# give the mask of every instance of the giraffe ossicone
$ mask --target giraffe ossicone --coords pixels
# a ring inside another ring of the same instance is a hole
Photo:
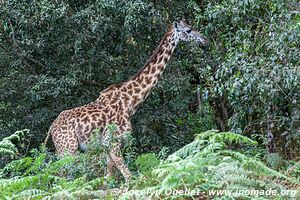
[[[142,69],[128,81],[121,83],[112,85],[102,91],[96,100],[88,104],[68,110],[62,111],[54,121],[50,127],[49,131],[44,143],[46,145],[48,139],[51,134],[57,154],[62,154],[66,151],[74,155],[79,147],[85,149],[86,145],[89,141],[92,131],[97,128],[101,129],[100,133],[106,134],[106,126],[113,123],[117,125],[116,136],[121,136],[132,130],[130,118],[149,95],[151,89],[156,85],[179,41],[195,41],[204,46],[208,44],[208,40],[200,33],[183,21],[178,22],[174,22],[165,34],[158,46]],[[108,154],[108,174],[112,174],[112,168],[116,167],[122,174],[127,182],[132,175],[125,164],[122,155],[120,155],[120,144],[113,147]]]

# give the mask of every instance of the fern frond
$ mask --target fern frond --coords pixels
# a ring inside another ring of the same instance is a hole
[[[248,160],[248,157],[244,154],[240,152],[236,151],[227,150],[223,150],[221,151],[217,154],[225,156],[229,156],[240,161],[243,161]]]
[[[35,159],[30,168],[28,168],[24,174],[25,175],[26,175],[32,172],[37,172],[39,171],[41,167],[44,163],[46,156],[46,155],[47,154],[43,153],[41,154]]]
[[[257,142],[245,136],[231,132],[219,132],[216,130],[208,130],[210,131],[203,132],[199,134],[196,136],[196,140],[206,140],[212,142],[222,142],[234,144],[254,145],[258,144],[257,143]]]
[[[83,184],[82,188],[84,189],[88,187],[95,188],[100,187],[98,186],[104,185],[105,180],[104,177],[101,177],[97,178]]]
[[[15,148],[13,151],[12,149],[0,148],[0,156],[1,154],[4,155],[15,155],[15,150],[16,152]]]
[[[268,167],[262,162],[258,160],[249,158],[246,162],[243,163],[243,166],[249,169],[254,170],[257,172],[269,174],[271,176],[279,178],[287,179],[289,178],[285,175]]]
[[[17,150],[16,146],[9,140],[3,139],[5,140],[0,141],[0,155],[5,155],[14,156],[16,154]]]
[[[228,185],[237,184],[245,186],[250,186],[253,184],[250,178],[248,176],[249,174],[250,173],[239,166],[238,167],[238,163],[234,162],[230,162],[232,163],[222,163],[219,165],[213,168],[214,174],[211,180],[218,184],[222,186],[226,186],[227,187]]]
[[[56,192],[43,198],[44,199],[76,199],[76,197],[73,193],[68,190],[63,190]]]
[[[58,172],[56,171],[60,171],[64,166],[70,165],[75,162],[75,157],[71,156],[66,156],[64,157],[59,160],[52,163],[48,163],[50,164],[44,169],[43,168],[44,173],[52,174]]]
[[[18,191],[22,191],[27,188],[28,188],[33,184],[38,182],[39,178],[38,176],[27,176],[25,177],[16,177],[9,179],[1,179],[0,182],[0,189],[5,189],[7,190],[8,188],[13,191],[17,192]]]
[[[3,138],[3,140],[15,140],[20,141],[22,137],[23,137],[27,134],[29,133],[29,129],[24,129],[22,130],[16,131],[15,133],[7,137]]]
[[[175,156],[176,157],[179,157],[183,159],[189,156],[193,155],[198,152],[199,152],[199,151],[201,147],[204,142],[203,140],[194,140],[194,141],[186,145],[178,150],[174,153],[170,155],[168,159],[169,159],[173,160]]]
[[[21,192],[17,193],[12,196],[12,199],[22,199],[24,198],[29,199],[29,198],[31,199],[39,197],[40,198],[48,194],[48,192],[43,190],[35,189],[27,189],[29,190],[25,190]]]
[[[6,165],[2,170],[1,168],[1,171],[6,172],[10,172],[14,174],[23,170],[27,169],[31,164],[33,160],[33,158],[31,157],[24,157],[26,158],[17,159],[19,160],[14,160]]]
[[[229,142],[233,144],[237,144],[252,145],[257,145],[257,142],[245,136],[231,132],[220,132],[215,134],[215,139],[216,137],[217,141],[222,141]]]
[[[25,130],[17,131],[13,134],[7,137],[3,138],[0,142],[0,155],[7,155],[12,157],[16,155],[17,151],[17,147],[13,144],[12,140],[17,140],[19,142],[24,135],[30,131],[27,129],[23,129]]]

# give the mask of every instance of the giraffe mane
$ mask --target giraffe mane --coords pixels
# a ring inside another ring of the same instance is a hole
[[[131,79],[134,79],[139,76],[148,65],[152,62],[157,59],[157,55],[159,51],[164,44],[164,41],[169,37],[173,30],[173,26],[170,26],[165,34],[161,40],[159,45],[157,47],[153,52],[149,59],[147,61],[144,65],[139,71],[139,72],[134,75]]]

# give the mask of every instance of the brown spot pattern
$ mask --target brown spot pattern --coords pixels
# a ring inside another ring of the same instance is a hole
[[[74,155],[79,147],[79,143],[86,144],[90,140],[90,135],[94,129],[98,128],[103,131],[99,132],[104,135],[106,134],[106,126],[110,123],[114,123],[118,125],[118,131],[114,134],[121,135],[132,129],[131,126],[130,118],[139,106],[148,96],[152,87],[154,87],[161,75],[167,62],[175,47],[170,44],[173,31],[171,27],[167,32],[158,46],[143,68],[127,82],[115,84],[102,91],[96,101],[86,105],[61,112],[52,124],[49,130],[49,134],[51,134],[57,154],[62,154],[66,151]],[[127,180],[131,176],[130,172],[125,164],[122,156],[120,152],[120,147],[119,144],[109,152],[110,156],[108,162],[108,173],[114,164]]]

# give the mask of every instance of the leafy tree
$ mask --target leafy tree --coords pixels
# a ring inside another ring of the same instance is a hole
[[[286,157],[297,157],[299,150],[299,112],[300,108],[299,99],[300,92],[299,77],[300,54],[299,47],[299,12],[296,8],[297,1],[224,1],[220,0],[207,3],[197,3],[191,0],[189,6],[196,12],[196,21],[204,26],[206,34],[211,36],[212,42],[208,58],[200,61],[200,66],[207,66],[198,68],[202,94],[208,99],[214,111],[214,115],[220,130],[233,130],[238,133],[243,133],[258,138],[267,146],[268,152],[279,152]]]
[[[163,3],[150,3],[146,1],[110,1],[106,0],[88,1],[13,1],[1,2],[0,20],[1,24],[0,46],[1,50],[1,69],[0,89],[1,101],[0,105],[1,113],[1,135],[5,136],[12,132],[25,127],[31,130],[32,136],[28,141],[33,147],[42,141],[52,121],[63,110],[85,104],[96,99],[100,91],[114,83],[124,81],[137,72],[146,61],[166,30],[172,20],[162,7]],[[192,138],[188,133],[189,129],[186,124],[177,123],[188,118],[187,112],[193,93],[193,89],[190,85],[190,75],[185,70],[187,62],[183,65],[175,58],[164,77],[140,112],[136,116],[134,120],[135,127],[134,134],[137,138],[139,149],[146,151],[152,149],[158,151],[163,145],[174,149],[178,148],[186,142],[186,138]],[[181,59],[188,56],[184,55],[175,55]]]

